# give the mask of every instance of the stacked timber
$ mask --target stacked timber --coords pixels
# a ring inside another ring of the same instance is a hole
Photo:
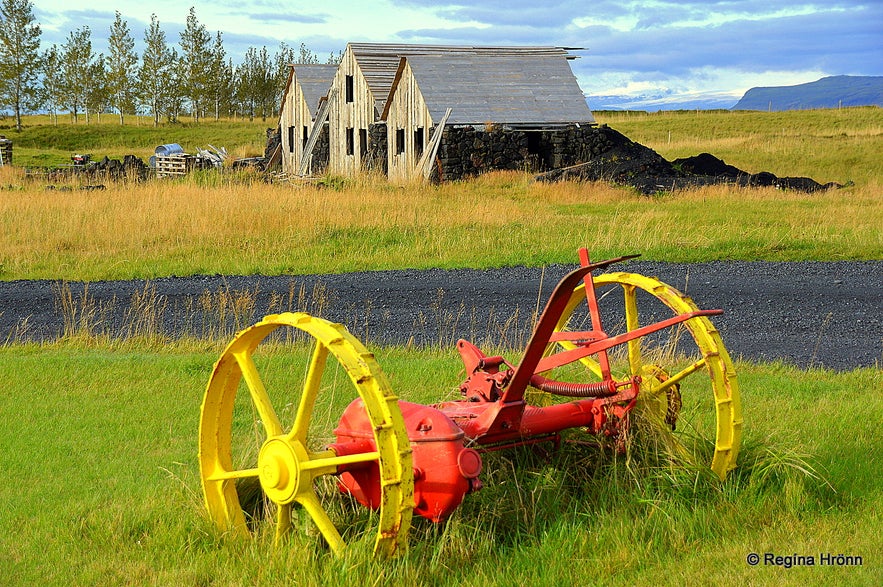
[[[196,158],[191,155],[180,153],[165,156],[159,155],[155,156],[156,177],[177,177],[184,176],[194,168]]]
[[[12,160],[13,144],[11,140],[0,134],[0,166],[12,165]]]

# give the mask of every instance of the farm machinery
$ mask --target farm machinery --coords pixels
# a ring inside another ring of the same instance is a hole
[[[406,549],[413,513],[437,522],[448,519],[468,494],[482,488],[482,454],[544,443],[556,446],[572,434],[589,439],[605,439],[614,449],[621,447],[636,413],[655,421],[678,443],[679,430],[699,421],[706,423],[705,464],[721,480],[736,466],[742,422],[736,373],[719,334],[709,319],[722,310],[700,310],[688,296],[654,278],[626,272],[597,273],[629,256],[592,263],[586,250],[580,249],[580,266],[563,277],[554,289],[517,363],[489,354],[463,339],[456,343],[466,376],[443,400],[428,405],[400,399],[374,357],[344,326],[301,312],[273,314],[237,334],[215,364],[203,400],[199,437],[199,459],[203,493],[210,517],[222,531],[246,535],[272,531],[277,542],[301,527],[316,528],[332,551],[340,552],[354,533],[373,542],[374,554],[391,555]],[[354,501],[365,506],[359,529],[350,528],[341,510]],[[423,389],[407,389],[408,397],[419,396]]]

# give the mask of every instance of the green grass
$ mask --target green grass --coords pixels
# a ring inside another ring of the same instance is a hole
[[[64,340],[49,345],[0,344],[0,469],[7,477],[0,490],[0,585],[586,585],[751,585],[883,585],[879,538],[883,533],[883,457],[877,449],[883,418],[883,370],[802,371],[783,365],[737,364],[746,425],[739,466],[722,486],[692,466],[671,466],[638,441],[627,457],[571,444],[547,460],[527,450],[486,455],[483,491],[471,495],[444,526],[415,519],[408,554],[394,561],[373,560],[357,525],[345,556],[331,556],[308,525],[278,551],[264,533],[253,540],[226,539],[211,525],[202,503],[197,462],[197,434],[202,394],[220,343],[161,339],[155,329],[161,308],[147,285],[122,333],[106,333],[87,301],[68,300]],[[537,186],[524,174],[503,174],[459,184],[419,189],[331,178],[319,189],[200,178],[143,187],[122,184],[99,194],[72,191],[60,196],[6,174],[0,184],[0,278],[92,279],[193,273],[324,272],[378,268],[573,263],[575,247],[588,243],[597,257],[642,251],[647,258],[680,261],[723,259],[883,259],[880,109],[786,113],[681,113],[650,115],[602,114],[599,119],[670,158],[708,151],[743,169],[857,183],[842,191],[807,196],[766,190],[701,190],[648,198],[601,184]],[[3,129],[15,142],[16,164],[66,164],[71,152],[150,155],[156,145],[176,141],[189,148],[211,144],[244,154],[263,148],[263,123],[235,123],[119,127],[112,119],[99,125],[31,124],[20,134]],[[400,398],[425,403],[454,396],[463,375],[453,347],[440,340],[438,350],[375,349]],[[196,301],[192,320],[203,320],[206,341],[229,337],[229,324],[205,318],[221,312],[240,327],[253,319],[248,292],[216,292]],[[306,351],[297,347],[272,349],[266,358],[268,388],[282,392],[298,384],[288,364]],[[816,566],[747,565],[749,553],[815,556]],[[819,566],[822,553],[862,557],[862,567]],[[322,292],[294,294],[298,307],[327,302]],[[339,515],[363,521],[368,515],[341,502]],[[327,415],[333,423],[345,397],[337,397]]]
[[[402,584],[406,585],[709,584],[801,585],[819,583],[870,585],[883,581],[879,555],[883,502],[879,475],[883,459],[874,447],[883,419],[883,373],[872,369],[841,373],[796,370],[782,365],[738,365],[744,400],[746,433],[740,467],[722,487],[691,471],[656,469],[587,449],[567,448],[549,464],[527,452],[491,455],[486,458],[485,490],[470,496],[445,527],[415,520],[409,555],[393,561],[372,561],[358,542],[341,559],[328,555],[315,535],[300,535],[277,552],[267,540],[242,541],[222,539],[208,521],[201,502],[196,460],[196,439],[202,391],[218,349],[211,345],[196,346],[92,348],[71,342],[52,346],[13,346],[0,349],[0,377],[4,390],[0,404],[0,468],[8,477],[0,489],[0,568],[5,569],[0,584],[83,585]],[[404,400],[427,401],[444,397],[459,380],[459,361],[452,352],[377,349],[378,358]],[[862,567],[750,567],[744,559],[750,552],[792,555],[842,554],[863,557]],[[808,463],[818,471],[821,479],[799,471]],[[289,351],[273,355],[283,364]]]
[[[651,147],[669,160],[708,152],[739,168],[751,173],[768,171],[780,176],[797,176],[810,177],[822,183],[831,181],[841,183],[851,181],[862,184],[883,174],[883,162],[877,154],[883,152],[883,109],[875,107],[808,110],[777,112],[735,111],[711,111],[640,113],[601,113],[597,115],[599,122],[608,124],[633,140]]]
[[[186,118],[176,123],[163,122],[157,127],[152,126],[152,118],[128,116],[124,125],[120,125],[117,116],[102,116],[100,124],[94,117],[88,125],[83,117],[74,125],[67,116],[60,117],[57,125],[51,123],[48,116],[30,116],[23,119],[24,128],[19,132],[10,124],[0,124],[0,133],[13,141],[13,164],[24,167],[37,167],[65,165],[71,163],[70,156],[75,153],[90,153],[95,161],[105,156],[121,160],[126,154],[133,154],[147,161],[158,145],[178,142],[188,153],[195,153],[197,148],[207,149],[209,144],[227,150],[238,157],[263,155],[267,128],[276,126],[276,121],[220,120],[207,119],[197,124]]]
[[[883,258],[883,161],[883,110],[876,108],[776,113],[716,112],[645,114],[599,114],[599,119],[670,158],[706,151],[748,171],[768,170],[780,176],[809,176],[822,181],[855,182],[847,188],[810,194],[772,189],[746,189],[720,186],[647,196],[601,182],[539,184],[527,173],[505,172],[438,186],[396,185],[374,175],[352,180],[332,177],[311,183],[267,183],[254,174],[196,173],[182,180],[108,184],[104,192],[80,191],[80,185],[22,173],[16,167],[0,169],[0,279],[110,279],[202,274],[293,274],[432,267],[487,267],[572,263],[578,246],[588,246],[596,258],[640,252],[645,259],[684,262],[716,260],[873,260]],[[187,148],[211,144],[249,155],[250,144],[262,149],[265,125],[258,122],[211,121],[154,127],[108,122],[97,124],[30,124],[12,140],[23,149],[46,150],[69,158],[69,151],[114,151],[118,156],[139,146],[147,156],[158,143],[179,142]]]

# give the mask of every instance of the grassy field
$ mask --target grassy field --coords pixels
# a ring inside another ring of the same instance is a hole
[[[13,141],[13,164],[23,167],[47,167],[71,164],[71,155],[89,153],[96,161],[105,156],[121,159],[128,154],[136,155],[146,162],[160,144],[179,143],[187,152],[194,153],[198,147],[205,149],[209,144],[226,149],[234,157],[262,156],[266,142],[266,128],[275,126],[276,122],[239,120],[204,121],[196,124],[186,117],[175,123],[165,123],[153,128],[152,118],[127,116],[124,125],[120,125],[118,117],[104,116],[100,123],[94,118],[88,125],[82,116],[77,124],[71,123],[69,117],[59,117],[57,126],[45,115],[24,116],[22,131],[15,130],[13,120],[0,125],[0,133]]]
[[[656,260],[693,261],[717,259],[824,260],[883,258],[883,162],[883,110],[852,109],[843,111],[764,113],[688,113],[649,115],[610,115],[609,123],[671,157],[708,150],[749,171],[769,170],[778,175],[809,175],[821,180],[855,181],[851,187],[814,194],[777,190],[713,187],[647,197],[602,183],[537,184],[525,173],[495,173],[471,181],[432,186],[395,186],[376,176],[353,181],[334,177],[310,184],[268,184],[249,174],[201,173],[176,181],[151,181],[143,184],[109,183],[103,192],[81,191],[76,184],[48,190],[46,180],[9,167],[0,171],[0,279],[63,279],[148,278],[167,275],[338,272],[409,267],[475,267],[572,262],[576,247],[589,246],[596,258],[635,252]],[[254,124],[209,122],[185,129],[203,140],[165,136],[147,141],[154,128],[103,123],[100,133],[85,125],[27,126],[21,140],[38,144],[37,134],[55,132],[66,141],[66,149],[81,150],[96,141],[151,144],[176,140],[186,144],[223,142],[218,135],[255,132]],[[123,131],[127,138],[117,139],[110,131]]]
[[[277,552],[266,535],[252,542],[221,538],[208,521],[202,505],[196,463],[196,437],[202,388],[218,349],[208,345],[176,345],[160,350],[127,346],[96,348],[70,343],[53,346],[0,348],[2,469],[9,479],[0,488],[0,584],[9,585],[325,585],[330,584],[465,585],[636,585],[803,585],[810,584],[875,585],[883,581],[879,542],[883,527],[883,494],[879,480],[883,459],[873,447],[883,420],[883,372],[864,369],[847,373],[803,372],[779,365],[738,365],[744,398],[746,433],[740,467],[723,486],[694,471],[670,469],[582,447],[566,449],[548,464],[526,452],[491,455],[485,459],[484,490],[469,497],[444,527],[415,519],[409,555],[393,561],[372,561],[358,541],[341,559],[329,554],[315,534],[299,535]],[[440,399],[459,381],[459,359],[452,352],[385,350],[377,355],[403,399],[425,402]],[[815,566],[791,566],[745,563],[749,554],[814,557]],[[821,565],[821,554],[861,557],[861,566]],[[281,365],[295,349],[271,356]]]
[[[853,108],[843,109],[772,112],[738,111],[712,111],[641,113],[602,113],[597,118],[635,141],[650,146],[668,160],[708,152],[739,168],[752,173],[769,171],[779,176],[808,176],[822,183],[854,181],[858,185],[864,185],[880,179],[883,167],[878,154],[883,152],[883,108]]]
[[[210,332],[205,340],[161,340],[141,321],[126,340],[95,335],[73,321],[65,339],[52,344],[0,344],[0,470],[8,475],[0,490],[0,585],[592,585],[881,585],[883,578],[879,544],[883,529],[883,458],[876,448],[883,423],[883,370],[801,371],[778,364],[737,364],[746,426],[739,466],[723,485],[691,466],[672,466],[638,438],[625,457],[591,447],[567,445],[548,462],[527,450],[486,456],[483,490],[469,497],[445,526],[415,519],[409,554],[393,561],[372,560],[356,526],[352,547],[341,558],[331,556],[310,526],[277,551],[265,532],[252,541],[226,539],[212,526],[202,502],[197,461],[197,434],[203,389],[227,334]],[[0,278],[95,279],[214,273],[299,273],[411,267],[488,267],[510,264],[574,263],[575,248],[588,244],[596,258],[638,252],[651,259],[682,261],[721,259],[831,260],[883,258],[883,115],[878,108],[779,113],[690,112],[651,114],[599,113],[599,119],[671,159],[707,151],[742,169],[855,184],[821,194],[723,188],[692,190],[649,198],[603,184],[535,185],[525,173],[499,173],[468,182],[427,187],[390,185],[377,177],[357,181],[329,178],[313,185],[267,184],[254,175],[198,174],[181,181],[109,184],[104,191],[46,189],[46,181],[15,168],[0,169]],[[53,126],[34,118],[21,134],[2,129],[15,143],[16,163],[58,165],[74,152],[147,157],[159,143],[224,147],[242,157],[261,151],[265,124],[227,121],[149,127],[147,121]],[[428,403],[448,397],[464,376],[454,349],[373,349],[401,399]],[[297,345],[273,347],[264,359],[279,393],[298,383],[288,364],[306,352]],[[756,567],[746,561],[753,552],[762,558]]]
[[[539,184],[520,173],[499,173],[461,184],[406,188],[377,181],[342,182],[342,187],[271,185],[258,182],[201,183],[195,178],[181,183],[153,182],[137,185],[110,185],[106,191],[58,191],[30,185],[0,191],[0,279],[106,279],[201,274],[299,274],[399,268],[470,267],[572,263],[578,246],[588,246],[596,259],[640,252],[646,259],[686,262],[723,259],[766,260],[883,259],[883,186],[877,183],[813,194],[766,189],[708,188],[649,198],[601,183]],[[0,185],[18,181],[0,171]]]

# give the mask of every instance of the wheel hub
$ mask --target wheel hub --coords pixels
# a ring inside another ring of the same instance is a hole
[[[275,437],[266,441],[260,451],[258,461],[259,478],[262,488],[270,499],[277,504],[287,504],[292,502],[300,491],[301,475],[301,463],[309,460],[306,451],[299,442],[287,440],[283,437]]]

